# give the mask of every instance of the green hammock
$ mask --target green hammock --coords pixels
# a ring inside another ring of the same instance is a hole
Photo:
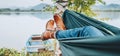
[[[95,37],[89,38],[91,37],[87,38],[81,38],[77,37],[73,38],[58,39],[60,44],[60,47],[62,52],[62,56],[76,56],[93,55],[102,56],[100,55],[109,56],[116,56],[120,55],[120,28],[115,27],[110,25],[103,22],[101,22],[95,19],[91,18],[79,13],[72,11],[68,10],[64,10],[66,11],[63,14],[63,20],[65,25],[67,29],[79,28],[80,27],[87,26],[91,25],[89,26],[93,26],[97,28],[101,31],[102,31],[105,36],[103,37]]]

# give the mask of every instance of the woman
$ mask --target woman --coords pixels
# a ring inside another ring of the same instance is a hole
[[[80,37],[84,37],[97,36],[104,36],[104,35],[101,31],[96,28],[92,26],[85,26],[80,28],[76,28],[67,30],[66,29],[61,17],[57,14],[54,15],[54,20],[49,20],[46,25],[46,31],[43,33],[42,38],[44,40],[50,39],[53,38],[59,39],[62,38],[67,38]],[[56,29],[54,26],[54,21],[56,25]]]

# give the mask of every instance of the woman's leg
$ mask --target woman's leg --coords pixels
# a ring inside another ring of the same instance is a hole
[[[66,30],[60,30],[55,33],[55,35],[57,39],[62,38],[69,38],[80,37],[84,37],[97,36],[104,36],[104,35],[101,31],[96,28],[92,26],[84,26],[86,27],[72,29]]]

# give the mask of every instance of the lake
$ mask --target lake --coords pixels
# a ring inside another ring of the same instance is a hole
[[[15,49],[20,50],[25,47],[26,43],[26,42],[31,35],[36,34],[41,34],[44,30],[45,32],[45,25],[48,20],[53,18],[53,16],[52,12],[41,12],[37,13],[10,13],[0,14],[0,47],[15,48]],[[98,16],[94,17],[101,20],[105,22],[120,28],[120,12],[97,12]]]

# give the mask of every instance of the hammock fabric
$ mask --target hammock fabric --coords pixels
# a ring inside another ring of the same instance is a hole
[[[101,36],[96,37],[82,38],[78,37],[72,38],[58,39],[60,44],[60,48],[62,52],[62,56],[77,56],[92,55],[97,55],[102,56],[100,55],[109,56],[116,56],[120,55],[120,28],[115,27],[110,25],[103,22],[101,22],[95,19],[91,18],[79,13],[73,11],[67,10],[65,10],[62,16],[63,16],[63,20],[65,25],[67,29],[79,28],[80,27],[87,26],[91,25],[89,26],[93,26],[99,29],[105,36],[99,37]]]

